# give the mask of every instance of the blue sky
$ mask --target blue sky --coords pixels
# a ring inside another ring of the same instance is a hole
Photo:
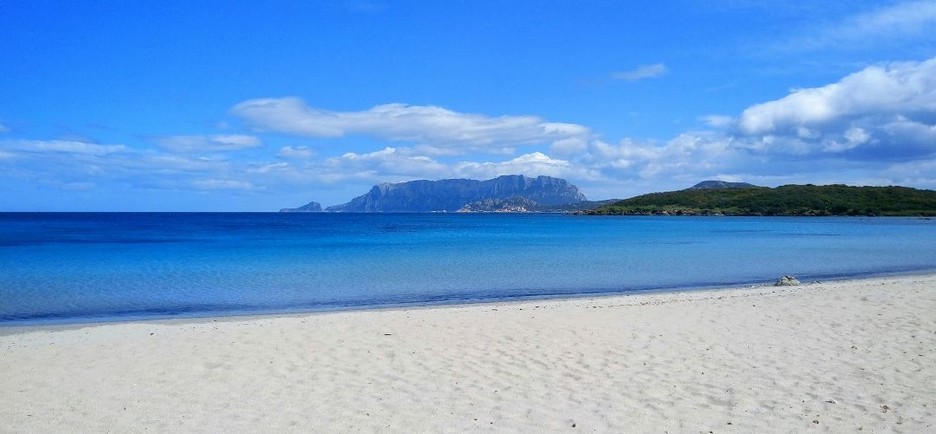
[[[772,186],[790,183],[891,185],[936,189],[936,1],[583,1],[403,1],[235,2],[193,1],[80,2],[0,0],[0,211],[268,211],[316,200],[327,206],[345,202],[379,182],[451,178],[485,179],[504,174],[549,175],[572,180],[592,199],[623,198],[648,192],[684,188],[709,178]]]

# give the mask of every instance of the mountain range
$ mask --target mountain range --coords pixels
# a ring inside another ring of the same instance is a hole
[[[369,213],[477,212],[494,212],[499,211],[514,212],[547,211],[553,209],[567,210],[570,205],[583,204],[582,208],[587,208],[587,199],[576,186],[563,179],[546,176],[533,178],[520,175],[506,175],[487,180],[451,179],[434,181],[421,180],[398,183],[384,183],[374,186],[370,191],[344,204],[324,208],[324,212]],[[284,208],[280,212],[315,212],[321,210],[316,202],[297,208]]]
[[[783,215],[789,216],[854,215],[936,216],[936,192],[902,187],[853,187],[841,185],[788,185],[772,188],[739,182],[705,181],[683,190],[647,194],[623,200],[588,201],[578,188],[564,179],[542,176],[532,178],[521,175],[506,175],[487,180],[451,179],[434,181],[422,180],[399,183],[382,183],[347,203],[323,209],[319,203],[311,202],[298,208],[283,208],[281,212],[407,213],[444,212],[576,212],[585,214],[638,215]]]

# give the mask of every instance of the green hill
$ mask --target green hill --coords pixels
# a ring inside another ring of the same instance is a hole
[[[853,187],[842,185],[786,185],[774,188],[752,186],[741,188],[688,189],[679,191],[648,194],[620,201],[585,212],[591,215],[746,215],[769,216],[819,216],[842,215],[893,216],[936,216],[936,191],[899,187]]]

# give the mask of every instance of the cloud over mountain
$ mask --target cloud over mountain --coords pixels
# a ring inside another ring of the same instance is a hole
[[[566,123],[548,122],[536,116],[494,116],[461,113],[437,106],[420,106],[395,103],[377,105],[367,110],[352,112],[342,112],[314,108],[306,105],[300,98],[288,97],[247,100],[238,104],[231,109],[232,114],[241,118],[257,129],[320,138],[361,135],[387,141],[406,142],[434,147],[470,150],[478,150],[541,144],[548,144],[563,140],[587,138],[591,130],[581,125]]]
[[[753,104],[735,114],[699,116],[699,129],[687,129],[669,139],[603,138],[584,125],[546,121],[537,116],[496,116],[461,113],[435,106],[384,104],[353,113],[313,109],[298,98],[249,99],[230,110],[257,130],[256,134],[203,134],[148,137],[150,148],[76,140],[0,139],[0,158],[10,176],[39,180],[62,190],[87,192],[109,181],[147,190],[232,192],[287,191],[301,188],[445,178],[490,178],[505,174],[546,175],[567,178],[584,186],[594,197],[618,197],[654,190],[678,188],[699,179],[716,177],[757,182],[847,182],[936,186],[933,162],[936,158],[936,58],[913,62],[894,62],[871,65],[822,86],[796,89],[776,99]],[[292,138],[261,135],[266,131],[296,136]],[[347,138],[320,146],[322,138]],[[352,135],[368,137],[363,144]],[[263,142],[275,144],[266,150]]]

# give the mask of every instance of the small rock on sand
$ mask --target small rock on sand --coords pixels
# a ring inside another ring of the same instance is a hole
[[[794,276],[784,275],[776,282],[775,286],[799,286],[800,283]]]

